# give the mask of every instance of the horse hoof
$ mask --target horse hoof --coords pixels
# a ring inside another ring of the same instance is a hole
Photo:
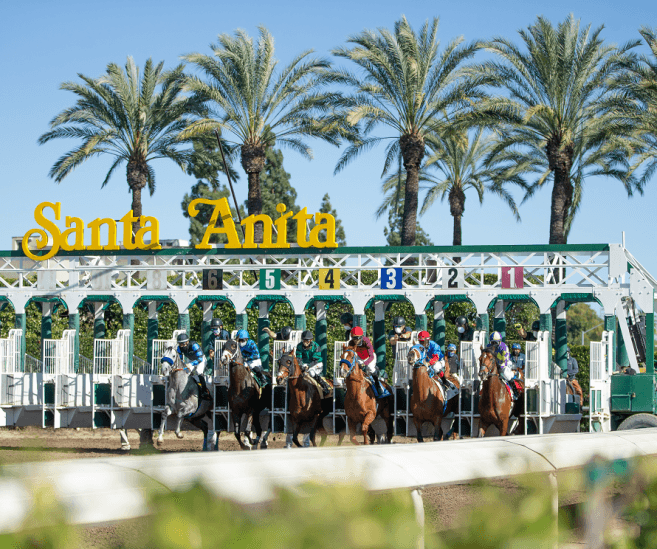
[[[268,449],[268,444],[266,442],[262,442],[264,443],[261,443],[260,448],[261,449]]]
[[[129,451],[131,450],[131,446],[129,445],[122,445],[121,448],[122,451]]]
[[[178,439],[182,439],[184,438],[184,434],[180,433],[176,433],[176,435]]]
[[[157,443],[156,441],[157,446],[162,446],[163,442],[163,439],[157,439]]]

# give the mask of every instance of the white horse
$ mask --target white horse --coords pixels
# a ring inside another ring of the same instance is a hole
[[[162,413],[157,442],[158,446],[163,443],[163,432],[168,415],[176,415],[177,421],[175,429],[176,436],[181,440],[184,436],[180,430],[183,419],[187,419],[191,424],[203,431],[204,435],[203,450],[216,450],[217,436],[213,429],[212,414],[212,400],[200,400],[200,393],[197,383],[190,377],[190,373],[181,360],[173,346],[168,346],[161,360],[163,376],[168,376],[168,385],[166,406]]]

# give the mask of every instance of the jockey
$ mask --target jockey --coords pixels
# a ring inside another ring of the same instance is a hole
[[[387,392],[379,380],[379,376],[383,377],[385,372],[379,372],[376,367],[376,356],[370,339],[364,335],[363,329],[357,326],[350,330],[350,337],[349,346],[355,346],[357,355],[361,362],[361,368],[365,376],[371,376],[375,393],[377,398]]]
[[[526,359],[525,355],[522,351],[521,345],[515,342],[512,346],[511,357],[512,365],[512,369],[518,371],[524,371]]]
[[[226,340],[230,339],[230,335],[228,331],[224,329],[222,320],[217,318],[211,320],[210,328],[211,332],[209,336],[208,345],[208,350],[207,354],[210,359],[214,358],[215,342],[218,340]]]
[[[397,353],[397,344],[399,341],[406,342],[411,340],[412,330],[406,326],[405,320],[402,316],[398,316],[393,319],[393,330],[389,332],[388,336],[392,349],[392,356],[396,361]]]
[[[275,332],[267,327],[263,328],[263,332],[264,331],[271,337],[278,341],[289,341],[291,336],[292,330],[291,326],[284,326],[279,332]]]
[[[455,323],[456,325],[459,342],[473,342],[474,332],[473,328],[469,326],[466,316],[458,316]]]
[[[430,339],[430,335],[428,331],[421,331],[418,335],[419,344],[426,350],[425,363],[428,363],[430,377],[434,377],[434,375],[438,375],[446,389],[456,389],[455,385],[444,376],[445,364],[445,357],[438,344],[434,341]]]
[[[199,344],[194,341],[190,341],[188,334],[179,334],[177,338],[177,346],[176,351],[181,360],[185,365],[185,369],[188,369],[193,380],[201,386],[200,394],[200,398],[204,400],[211,400],[211,394],[207,387],[205,378],[203,374],[206,366],[206,359]]]
[[[323,364],[321,352],[319,345],[313,341],[314,337],[311,331],[305,330],[302,334],[302,342],[297,345],[296,352],[296,358],[302,363],[302,370],[306,371],[320,386],[326,394],[330,392],[330,387],[322,377],[323,368]]]
[[[460,370],[460,360],[456,353],[457,353],[457,348],[455,344],[451,343],[447,346],[447,358],[446,358],[450,373],[453,374],[459,374]]]
[[[506,381],[511,388],[514,395],[514,400],[517,400],[519,394],[515,385],[515,383],[510,383],[512,380],[517,379],[517,373],[513,370],[508,347],[502,340],[500,333],[496,331],[491,334],[489,339],[497,364],[500,378]]]
[[[344,339],[349,341],[351,337],[351,331],[353,327],[353,315],[350,313],[343,313],[340,317],[340,322],[342,323],[345,330],[345,335]]]
[[[527,333],[523,327],[519,324],[514,325],[518,331],[518,333],[523,340],[528,341],[537,341],[540,328],[540,321],[536,320],[532,324],[531,330],[532,329],[531,333]]]
[[[267,380],[263,372],[261,360],[258,348],[255,342],[249,338],[249,334],[246,330],[242,329],[237,332],[237,338],[239,347],[246,366],[250,368],[257,382],[263,387],[267,384]]]

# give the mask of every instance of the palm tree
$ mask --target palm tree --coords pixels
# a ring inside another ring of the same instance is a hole
[[[124,70],[113,62],[109,64],[104,75],[96,79],[78,74],[83,83],[65,82],[60,88],[75,93],[78,97],[76,104],[57,115],[50,123],[50,130],[39,138],[40,145],[57,138],[81,139],[82,143],[58,159],[48,174],[59,183],[78,166],[90,158],[101,155],[113,156],[114,160],[101,186],[105,187],[116,169],[126,162],[127,183],[132,193],[132,212],[137,219],[142,215],[141,192],[147,185],[152,196],[156,186],[155,173],[150,163],[155,159],[168,158],[185,170],[191,159],[192,149],[180,147],[188,140],[181,137],[181,133],[194,118],[204,114],[202,105],[193,98],[184,97],[182,84],[183,64],[168,72],[163,72],[163,61],[155,66],[151,59],[147,59],[142,76],[132,57],[128,57]],[[133,235],[139,230],[139,220],[133,223]]]
[[[248,177],[248,214],[260,214],[262,210],[260,175],[264,167],[266,151],[275,144],[289,147],[311,160],[312,151],[302,138],[315,137],[337,146],[344,131],[335,108],[340,104],[340,94],[322,89],[334,79],[330,71],[330,64],[327,60],[311,57],[312,49],[298,55],[283,69],[277,70],[278,62],[274,56],[274,40],[266,28],[260,27],[257,43],[242,30],[237,30],[234,37],[223,33],[218,38],[218,44],[211,45],[212,55],[193,53],[183,57],[195,65],[207,76],[207,81],[191,76],[187,77],[186,88],[209,106],[215,116],[202,119],[191,126],[185,135],[200,135],[221,127],[224,137],[233,139],[241,148],[241,163]],[[257,242],[262,242],[262,227],[258,222],[255,237]]]
[[[643,173],[637,181],[637,187],[640,192],[657,170],[657,29],[642,27],[639,31],[651,51],[651,57],[646,55],[627,57],[623,64],[624,71],[620,73],[614,82],[614,87],[619,93],[615,98],[615,106],[620,109],[629,127],[639,129],[636,141],[639,150],[634,162],[630,167],[629,172],[631,176],[641,165],[645,166]]]
[[[415,243],[419,185],[419,171],[427,148],[426,137],[431,134],[441,134],[446,131],[445,113],[454,116],[470,106],[470,102],[480,96],[476,82],[462,78],[461,63],[473,56],[479,47],[477,43],[462,45],[462,39],[453,40],[439,55],[438,18],[425,22],[418,35],[412,28],[406,18],[402,17],[394,26],[394,32],[384,29],[363,32],[348,38],[347,42],[355,47],[345,47],[334,50],[334,55],[351,60],[362,70],[358,74],[344,70],[336,73],[341,81],[351,86],[355,92],[347,99],[346,110],[348,122],[353,125],[362,124],[362,137],[352,142],[338,161],[335,171],[339,172],[354,158],[382,141],[388,140],[383,176],[400,153],[406,173],[404,209],[401,245],[409,246]],[[382,137],[369,134],[378,126],[385,127],[395,135]]]
[[[479,122],[497,129],[500,139],[489,156],[489,162],[496,164],[506,163],[517,166],[518,172],[533,173],[537,177],[527,188],[525,201],[548,182],[552,183],[552,195],[549,244],[565,244],[574,217],[580,204],[584,180],[591,175],[606,175],[618,178],[631,196],[634,187],[627,177],[626,163],[633,150],[630,137],[615,108],[609,101],[613,93],[608,81],[620,68],[620,63],[637,43],[629,43],[619,48],[604,44],[600,36],[603,26],[591,32],[589,26],[581,30],[579,23],[572,15],[555,28],[547,19],[538,16],[537,23],[519,32],[527,51],[523,52],[512,41],[497,37],[484,46],[497,55],[498,59],[487,61],[470,72],[478,82],[485,81],[507,92],[508,96],[498,96],[482,102],[474,109]]]
[[[419,215],[424,215],[439,197],[442,202],[447,196],[453,221],[453,246],[462,245],[462,217],[465,209],[466,191],[472,188],[476,191],[481,204],[486,191],[496,194],[508,204],[517,221],[521,221],[515,200],[503,186],[507,183],[513,183],[525,188],[525,182],[510,165],[485,165],[485,159],[496,143],[493,136],[484,134],[482,129],[477,129],[471,139],[467,130],[453,131],[444,137],[434,136],[427,136],[427,143],[436,152],[429,157],[419,171],[420,190],[427,190]],[[385,196],[384,201],[377,212],[377,216],[381,215],[398,200],[399,180],[404,181],[406,177],[398,172],[385,179],[383,185]]]

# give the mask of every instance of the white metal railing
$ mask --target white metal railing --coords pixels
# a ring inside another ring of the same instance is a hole
[[[396,351],[393,369],[393,385],[397,387],[402,387],[412,384],[412,366],[409,365],[408,360],[408,354],[414,343],[413,339],[410,341],[401,341],[396,344]]]
[[[94,342],[94,352],[93,375],[125,375],[130,373],[128,367],[129,363],[128,359],[129,353],[127,349],[130,335],[130,330],[119,330],[115,339],[96,339]]]
[[[43,369],[43,361],[26,353],[25,356],[25,363],[24,361],[25,369],[25,373],[42,373]]]
[[[333,373],[334,380],[334,384],[337,386],[342,386],[344,383],[344,376],[341,370],[340,361],[341,356],[343,349],[348,343],[348,341],[334,341],[334,374]]]
[[[614,332],[606,331],[602,334],[601,342],[590,342],[590,372],[589,431],[601,430],[607,432],[611,430],[611,376],[613,372],[615,359],[612,345]]]
[[[93,373],[93,360],[83,355],[79,355],[79,363],[78,374],[89,374]]]
[[[542,436],[481,438],[461,441],[351,447],[310,448],[291,453],[284,449],[259,452],[190,453],[177,455],[136,456],[111,460],[82,459],[48,463],[5,465],[7,475],[0,479],[0,506],[13,512],[0,514],[0,531],[14,531],[19,529],[31,511],[32,497],[30,488],[35,478],[46,478],[57,487],[59,502],[69,510],[68,519],[75,524],[95,524],[144,516],[151,512],[149,485],[155,483],[173,491],[185,490],[195,481],[202,482],[214,493],[242,504],[260,504],[272,500],[281,488],[293,490],[308,482],[322,484],[359,483],[367,490],[378,491],[421,488],[468,482],[480,479],[505,478],[531,473],[550,474],[585,466],[595,459],[612,460],[657,455],[657,428],[596,434],[566,433]],[[553,504],[558,507],[558,484],[552,475]],[[120,501],[121,505],[98,505],[99,501]],[[179,475],[182,464],[186,474]]]
[[[75,374],[74,353],[75,330],[65,330],[61,339],[43,339],[43,373],[46,375],[55,375],[64,374],[71,375]]]
[[[21,329],[9,329],[8,337],[4,339],[0,339],[0,372],[5,373],[15,373],[20,372],[23,370],[20,359],[20,355],[21,351],[23,334]]]
[[[132,373],[135,374],[148,375],[152,373],[151,364],[137,355],[133,355],[132,368]]]
[[[164,355],[167,348],[172,346],[175,348],[177,345],[177,337],[181,334],[186,334],[186,330],[174,330],[171,339],[154,339],[152,342],[152,359],[150,371],[150,375],[161,375],[161,360]]]

